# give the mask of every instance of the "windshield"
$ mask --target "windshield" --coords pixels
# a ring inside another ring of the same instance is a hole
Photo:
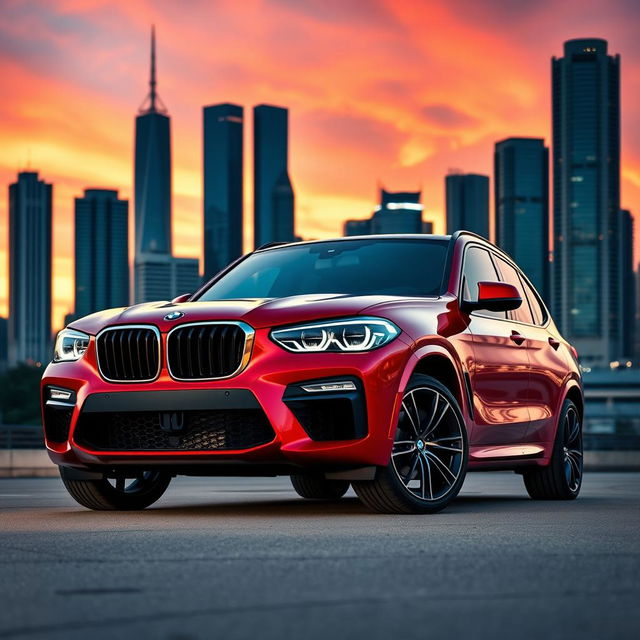
[[[346,240],[295,245],[254,253],[214,283],[196,299],[205,301],[256,298],[280,298],[297,295],[320,294],[342,294],[359,295],[376,294],[406,296],[439,296],[443,275],[448,242],[443,239],[379,239],[375,240]]]

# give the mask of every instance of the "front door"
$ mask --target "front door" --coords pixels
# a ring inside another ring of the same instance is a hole
[[[528,351],[525,338],[519,330],[518,323],[510,321],[506,312],[493,312],[484,310],[471,313],[469,327],[473,341],[474,363],[469,373],[474,402],[474,420],[476,427],[473,432],[473,445],[494,445],[520,443],[524,441],[530,422],[528,401],[530,372]],[[466,248],[463,264],[462,298],[476,301],[478,293],[477,283],[483,281],[499,281],[500,279],[490,253],[480,246],[471,245]]]

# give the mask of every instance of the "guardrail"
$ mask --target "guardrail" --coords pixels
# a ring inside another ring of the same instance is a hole
[[[42,425],[0,425],[0,449],[6,450],[19,449],[17,450],[34,449],[44,449],[44,443]]]

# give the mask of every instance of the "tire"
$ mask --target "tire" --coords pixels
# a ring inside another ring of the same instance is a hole
[[[405,391],[399,416],[391,458],[386,467],[379,467],[374,480],[353,482],[353,487],[360,500],[373,511],[384,513],[424,514],[439,512],[451,503],[460,491],[466,475],[468,456],[468,442],[465,424],[458,402],[448,389],[434,378],[421,374],[414,374]],[[418,481],[419,487],[412,486]]]
[[[564,403],[561,411],[552,454],[550,462],[548,466],[524,471],[522,475],[527,492],[532,499],[539,500],[572,500],[576,498],[580,491],[582,481],[583,463],[582,428],[579,411],[574,403],[567,399]]]
[[[335,501],[343,497],[348,490],[350,485],[349,481],[343,480],[329,480],[319,474],[308,475],[300,474],[291,475],[291,482],[298,495],[306,499]]]
[[[66,472],[65,467],[59,467],[60,473],[64,485],[71,497],[82,506],[94,510],[141,510],[156,502],[165,492],[171,481],[171,476],[163,472],[157,471],[144,471],[137,477],[128,477],[132,480],[127,486],[125,477],[115,481],[116,487],[107,478],[82,480],[70,477],[72,474]],[[118,485],[124,481],[124,488]]]

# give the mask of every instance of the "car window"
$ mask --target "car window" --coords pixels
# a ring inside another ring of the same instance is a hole
[[[547,315],[543,307],[540,302],[537,293],[520,274],[520,278],[524,292],[529,302],[533,316],[534,323],[537,325],[541,325],[545,323]]]
[[[515,287],[518,291],[522,299],[522,303],[520,307],[514,310],[508,312],[511,319],[533,325],[534,321],[520,277],[516,269],[500,257],[494,255],[501,277],[501,281]]]
[[[440,295],[448,246],[447,240],[425,239],[346,240],[309,243],[255,252],[214,282],[196,299],[203,300],[223,300],[249,298],[280,298],[298,295],[315,294],[426,296]]]
[[[464,300],[477,300],[478,294],[478,282],[486,281],[491,282],[496,282],[500,280],[490,255],[488,251],[476,246],[471,246],[466,249],[464,256],[463,265],[462,296]],[[473,312],[473,313],[479,315],[506,319],[506,312],[501,312],[485,310]]]

